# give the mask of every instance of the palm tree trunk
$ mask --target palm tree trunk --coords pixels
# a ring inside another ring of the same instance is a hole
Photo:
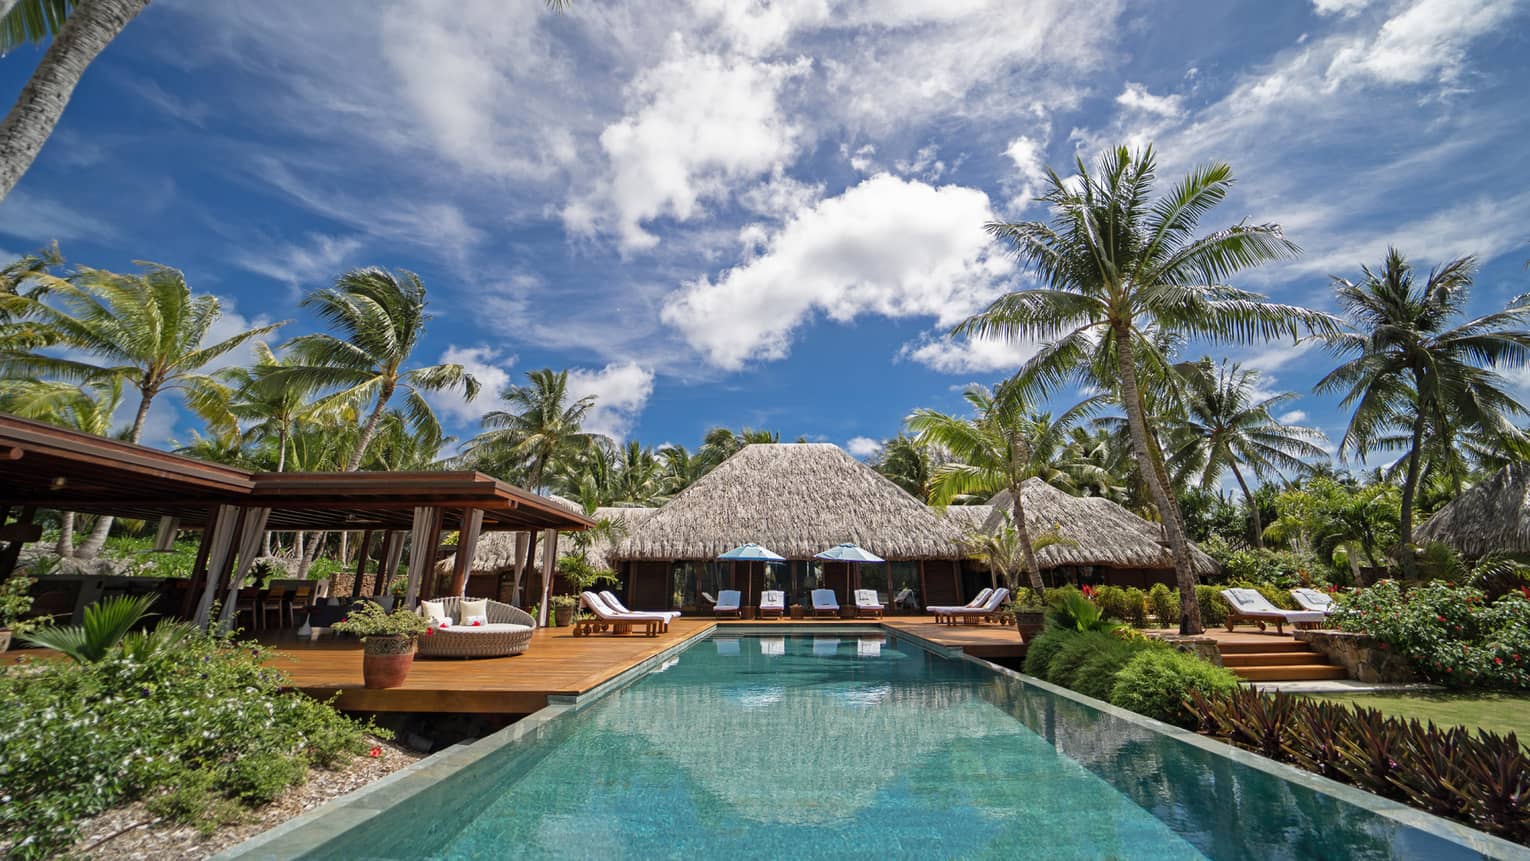
[[[67,511],[61,513],[59,535],[56,546],[56,553],[61,558],[72,558],[74,551],[73,540],[75,513]]]
[[[279,452],[276,467],[276,473],[284,472],[288,431],[284,423],[278,432]],[[264,533],[263,539],[262,554],[268,557],[272,555],[273,532],[269,530]]]
[[[92,530],[74,554],[74,558],[85,560],[93,560],[100,554],[108,537],[114,521],[113,516],[103,515],[98,517]],[[141,388],[141,399],[128,435],[128,442],[139,443],[154,397],[154,393],[147,383]]]
[[[1413,424],[1411,446],[1408,456],[1408,466],[1401,497],[1401,506],[1399,532],[1399,555],[1404,577],[1412,580],[1417,574],[1416,560],[1413,549],[1413,511],[1422,460],[1421,452],[1425,420],[1421,409]]]
[[[1249,509],[1253,530],[1255,547],[1263,550],[1262,533],[1262,524],[1257,506],[1251,492],[1238,467],[1235,459],[1230,459],[1229,464],[1245,498],[1246,503]]]
[[[1018,482],[1010,488],[1012,496],[1012,514],[1018,539],[1022,548],[1022,556],[1028,577],[1030,588],[1034,590],[1039,598],[1044,592],[1045,588],[1039,569],[1029,531],[1022,500],[1021,486]]]
[[[535,557],[538,536],[536,532],[530,532],[528,536],[527,549],[524,561],[523,570],[525,574],[525,581],[528,582],[535,566]],[[546,464],[546,457],[539,457],[533,466],[528,476],[530,486],[529,490],[535,494],[538,490]]]
[[[147,4],[150,0],[80,0],[59,30],[10,111],[0,125],[0,200],[6,198],[34,161],[57,124],[87,67]]]
[[[344,471],[348,472],[358,470],[378,424],[392,393],[391,387],[385,387],[379,394],[376,404],[361,432],[357,440],[356,447],[352,454]]]
[[[1123,404],[1127,416],[1132,448],[1161,518],[1174,562],[1181,603],[1180,634],[1201,634],[1204,630],[1195,590],[1196,580],[1178,510],[1172,499],[1169,486],[1150,450],[1145,412],[1142,403],[1129,332],[1118,328],[1116,332],[1118,361]]]

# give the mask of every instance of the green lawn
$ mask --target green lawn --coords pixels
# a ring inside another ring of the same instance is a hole
[[[1383,713],[1404,718],[1416,718],[1422,721],[1432,720],[1437,724],[1456,724],[1502,733],[1515,732],[1522,742],[1530,744],[1530,695],[1481,692],[1451,692],[1308,695],[1316,698],[1380,709]]]

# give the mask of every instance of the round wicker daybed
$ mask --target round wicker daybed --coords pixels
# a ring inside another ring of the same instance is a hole
[[[418,655],[428,657],[497,657],[521,654],[528,648],[536,622],[530,614],[513,606],[493,600],[486,600],[487,625],[438,628],[418,639]],[[457,597],[446,597],[437,600],[453,620],[460,619],[460,602],[464,599]]]

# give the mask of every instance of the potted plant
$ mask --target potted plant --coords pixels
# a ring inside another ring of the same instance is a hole
[[[552,597],[550,601],[554,618],[554,626],[559,627],[567,626],[572,623],[579,599],[572,595],[559,595]]]
[[[34,602],[29,590],[35,581],[31,578],[21,575],[15,575],[0,583],[0,653],[7,650],[13,637],[22,637],[41,624],[46,624],[49,619],[24,619],[25,614],[29,612]]]
[[[388,688],[401,686],[412,665],[417,636],[433,633],[425,619],[414,611],[400,608],[391,613],[386,612],[378,604],[368,601],[354,606],[347,616],[332,626],[335,631],[352,634],[361,638],[363,645],[363,673],[365,688]]]
[[[1009,602],[1005,611],[1012,615],[1020,637],[1023,643],[1028,643],[1045,628],[1046,616],[1047,609],[1043,606],[1030,606],[1027,602]]]
[[[559,558],[557,564],[558,573],[563,576],[569,585],[576,593],[592,590],[601,585],[614,586],[619,585],[620,581],[613,571],[595,566],[582,551]],[[551,605],[555,610],[558,606],[555,600]]]

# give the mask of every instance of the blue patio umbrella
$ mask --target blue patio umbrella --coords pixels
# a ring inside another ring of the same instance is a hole
[[[785,562],[785,558],[756,543],[750,542],[723,553],[717,558],[733,562],[741,561],[750,562]],[[746,605],[752,592],[752,565],[746,569],[748,580],[745,593]]]
[[[880,563],[886,561],[853,543],[846,542],[814,555],[816,559],[850,563],[854,568],[855,574],[854,581],[859,584],[859,573],[858,566],[862,563]],[[853,596],[846,594],[847,601]],[[847,592],[850,586],[847,582]]]

